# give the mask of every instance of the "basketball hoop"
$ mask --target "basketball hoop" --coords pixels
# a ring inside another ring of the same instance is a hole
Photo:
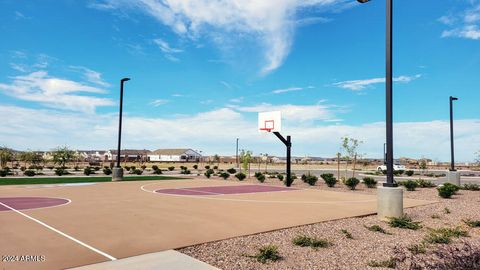
[[[273,130],[274,130],[275,126],[275,121],[273,120],[265,120],[264,123],[264,127],[263,127],[258,130],[270,132]]]
[[[258,131],[262,133],[280,132],[281,130],[281,112],[279,111],[274,111],[272,112],[260,112],[258,115]]]

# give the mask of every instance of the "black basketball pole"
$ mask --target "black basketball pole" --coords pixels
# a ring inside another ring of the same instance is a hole
[[[123,96],[124,82],[128,81],[131,79],[129,78],[123,78],[122,80],[121,78],[120,91],[120,100],[119,119],[119,123],[118,138],[117,157],[117,167],[120,168],[120,164],[121,148],[121,141],[122,123],[123,103]]]
[[[279,132],[273,132],[285,145],[287,149],[286,154],[286,178],[285,183],[287,187],[290,187],[293,181],[292,177],[291,176],[291,148],[292,144],[291,143],[291,136],[287,136],[286,140]]]
[[[451,95],[449,99],[450,111],[450,133],[451,151],[451,166],[450,171],[456,171],[455,166],[454,147],[454,137],[453,118],[453,101],[458,100],[458,98],[452,96]]]

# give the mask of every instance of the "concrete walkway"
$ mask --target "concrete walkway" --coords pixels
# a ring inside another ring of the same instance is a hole
[[[161,252],[153,253],[116,260],[74,268],[70,270],[128,270],[132,269],[141,270],[188,270],[192,269],[199,270],[220,270],[203,262],[202,262],[182,253],[172,250],[169,250]]]

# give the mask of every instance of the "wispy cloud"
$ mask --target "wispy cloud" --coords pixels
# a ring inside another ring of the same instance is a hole
[[[167,104],[169,101],[170,100],[162,99],[157,99],[153,101],[150,104],[154,106],[155,107],[159,107],[159,106]]]
[[[163,40],[158,38],[159,39],[154,39],[153,41],[160,49],[164,54],[165,58],[173,62],[178,62],[180,59],[173,55],[176,54],[183,52],[183,50],[181,49],[175,48],[170,46],[167,42]]]
[[[82,66],[70,66],[71,69],[75,70],[80,71],[83,73],[84,79],[90,82],[103,87],[110,87],[110,84],[102,79],[102,75],[101,73],[87,68]]]
[[[177,34],[182,37],[186,37],[194,41],[201,37],[206,37],[223,49],[228,42],[224,42],[244,36],[248,40],[255,39],[263,51],[264,60],[260,73],[265,75],[280,67],[289,53],[291,48],[294,32],[298,24],[317,23],[326,20],[321,17],[297,18],[299,11],[311,8],[338,9],[346,5],[344,1],[324,0],[317,0],[261,1],[255,0],[233,1],[187,0],[154,1],[149,0],[99,0],[97,4],[89,6],[103,10],[122,9],[138,9],[153,17],[163,24],[168,26]],[[236,40],[230,43],[236,44]]]
[[[346,89],[354,91],[358,91],[363,90],[376,84],[386,83],[385,82],[385,78],[371,78],[373,79],[355,80],[346,81],[338,82],[331,85],[344,89]],[[401,76],[393,78],[394,83],[395,82],[408,83],[421,77],[421,76],[422,75],[418,74],[414,76]]]
[[[95,87],[89,86],[83,83],[55,77],[49,76],[46,71],[38,71],[25,75],[13,77],[13,80],[10,84],[0,83],[0,91],[7,95],[23,100],[37,102],[46,106],[65,110],[78,111],[86,113],[94,113],[96,107],[113,105],[113,101],[106,98],[102,98],[91,95],[81,95],[77,93],[104,94],[105,90]]]
[[[480,4],[478,1],[472,0],[470,6],[464,11],[457,14],[443,16],[439,18],[439,21],[449,27],[449,29],[443,31],[441,36],[445,38],[450,37],[455,37],[476,40],[480,40]]]
[[[272,91],[273,94],[280,94],[289,92],[300,91],[305,89],[301,87],[289,87],[291,88],[277,89]]]

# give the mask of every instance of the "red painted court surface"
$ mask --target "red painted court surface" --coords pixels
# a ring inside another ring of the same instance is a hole
[[[66,199],[60,198],[38,197],[7,197],[1,198],[0,196],[0,211],[12,211],[10,208],[17,210],[24,210],[41,208],[57,206],[69,203],[70,201]]]
[[[298,189],[275,186],[255,185],[240,185],[236,186],[219,186],[203,187],[181,188],[177,188],[159,189],[154,191],[157,193],[176,195],[192,195],[196,196],[201,195],[228,195],[254,193],[272,192],[289,191],[298,190]]]

